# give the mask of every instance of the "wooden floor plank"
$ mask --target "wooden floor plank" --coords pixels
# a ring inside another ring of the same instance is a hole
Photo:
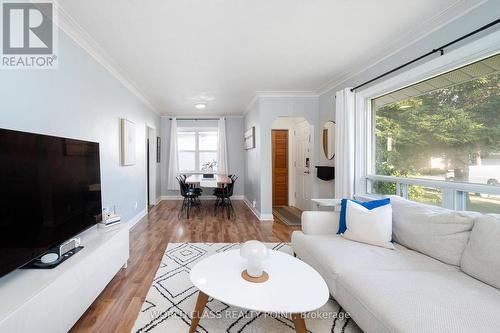
[[[183,216],[178,219],[178,211],[181,201],[163,201],[150,210],[148,215],[130,231],[130,256],[127,269],[122,269],[113,279],[75,325],[70,332],[130,332],[157,270],[168,243],[187,242],[225,242],[229,243],[246,241],[251,239],[255,239],[265,242],[290,242],[291,232],[298,229],[287,226],[279,221],[273,222],[260,222],[242,201],[233,201],[237,217],[228,220],[221,213],[214,217],[212,208],[213,202],[204,201],[201,213],[196,213],[189,221]]]

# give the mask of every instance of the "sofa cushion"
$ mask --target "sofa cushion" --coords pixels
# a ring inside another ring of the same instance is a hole
[[[467,243],[474,223],[474,218],[480,215],[479,213],[469,212],[458,212],[438,207],[417,203],[395,196],[390,196],[393,209],[393,241],[412,249],[442,261],[446,263],[458,266]]]
[[[461,262],[461,267],[464,272],[490,285],[500,289],[500,215],[484,215],[476,219],[475,224],[472,230],[469,242],[463,254]]]
[[[351,241],[343,238],[339,235],[306,235],[298,230],[292,233],[292,248],[299,258],[306,262],[318,271],[323,277],[327,283],[331,292],[335,297],[337,276],[342,273],[375,270],[424,270],[428,271],[443,270],[448,270],[459,271],[458,267],[448,265],[429,257],[408,249],[395,243],[395,250],[391,250],[371,245]]]
[[[352,317],[361,329],[372,332],[500,332],[500,291],[470,277],[458,271],[403,271],[379,271],[350,273],[342,274],[337,281],[337,294],[335,298]]]

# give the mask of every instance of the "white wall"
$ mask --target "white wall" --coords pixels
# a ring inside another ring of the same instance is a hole
[[[244,132],[254,126],[255,128],[255,148],[247,150],[245,150],[245,190],[244,194],[246,199],[251,203],[255,203],[255,208],[259,215],[260,214],[261,204],[261,193],[260,170],[260,165],[261,157],[260,150],[261,144],[259,140],[261,128],[260,115],[260,101],[256,100],[254,104],[250,108],[245,115],[244,120]]]
[[[312,169],[319,163],[319,155],[320,151],[317,145],[319,138],[318,130],[319,124],[319,112],[318,97],[314,96],[302,96],[298,97],[259,97],[250,109],[245,116],[246,130],[251,126],[256,126],[256,148],[246,152],[247,163],[246,196],[249,201],[256,200],[257,203],[256,208],[262,219],[272,219],[272,154],[271,133],[272,125],[276,118],[281,117],[303,117],[307,122],[313,126],[314,131]],[[313,198],[318,195],[319,181],[318,177],[313,177],[312,192],[311,194]]]
[[[314,167],[319,164],[319,154],[320,152],[318,144],[319,112],[318,97],[310,96],[312,97],[264,97],[260,98],[261,132],[260,140],[261,144],[261,167],[260,171],[261,179],[261,214],[266,218],[272,215],[272,154],[271,127],[274,120],[278,117],[303,117],[313,128],[314,133],[312,146],[313,150],[311,165],[312,172],[316,171]],[[317,197],[320,180],[314,176],[312,186],[311,197]]]
[[[244,153],[243,144],[243,117],[226,117],[226,133],[228,156],[228,164],[229,174],[234,174],[238,176],[234,189],[234,195],[243,195],[245,186],[244,182],[245,178]],[[172,191],[168,190],[168,182],[167,178],[170,148],[170,132],[171,122],[170,117],[161,117],[161,131],[162,145],[161,168],[161,195],[169,197],[180,195],[179,191]],[[178,121],[178,126],[192,127],[201,126],[210,126],[217,127],[217,120],[210,120],[196,121],[192,120],[188,121]]]
[[[59,33],[59,68],[54,70],[3,70],[0,74],[0,127],[10,129],[100,142],[100,152],[103,207],[115,205],[123,220],[127,221],[145,209],[147,204],[146,163],[146,124],[160,129],[160,117],[146,106],[106,70],[62,32]],[[120,118],[126,118],[136,124],[136,164],[132,166],[120,166]],[[157,189],[159,194],[160,184],[158,180]]]
[[[323,151],[322,140],[322,132],[324,124],[329,121],[335,121],[335,113],[334,109],[335,103],[335,98],[320,96],[319,101],[319,118],[320,130],[318,142],[318,146],[320,150],[320,165],[325,166],[335,166],[335,158],[331,160],[327,159]],[[319,182],[318,197],[323,198],[333,198],[335,190],[335,180],[328,181],[323,181]]]

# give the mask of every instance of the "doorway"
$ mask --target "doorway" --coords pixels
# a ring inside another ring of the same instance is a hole
[[[152,127],[146,125],[146,173],[147,199],[148,207],[152,206],[157,204],[156,185],[156,181],[157,177],[156,173],[157,171],[156,140],[156,130]]]
[[[272,178],[272,196],[273,214],[276,219],[288,225],[300,225],[302,211],[310,209],[310,194],[312,179],[311,166],[312,148],[311,137],[312,129],[308,122],[303,118],[299,117],[279,117],[273,122],[271,132]]]

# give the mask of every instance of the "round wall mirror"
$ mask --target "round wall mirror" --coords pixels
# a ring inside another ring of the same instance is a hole
[[[323,147],[324,153],[327,159],[332,160],[335,155],[335,126],[336,126],[335,122],[332,121],[328,121],[324,124],[323,128],[322,137]]]

